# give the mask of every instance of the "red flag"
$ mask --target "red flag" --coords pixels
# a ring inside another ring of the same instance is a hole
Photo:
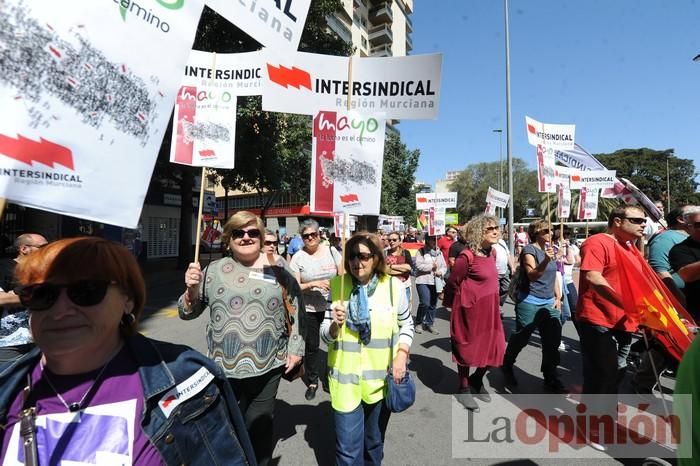
[[[630,247],[633,257],[630,257],[622,246],[616,244],[618,268],[620,272],[621,294],[625,311],[642,325],[656,332],[656,337],[676,359],[680,360],[690,345],[694,336],[687,328],[696,324],[692,318],[658,277],[635,247]]]

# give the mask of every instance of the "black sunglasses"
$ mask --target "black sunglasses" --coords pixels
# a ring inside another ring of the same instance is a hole
[[[485,228],[485,231],[489,232],[499,230],[500,227],[498,226],[490,226]]]
[[[318,234],[317,232],[310,232],[312,233],[308,233],[302,234],[302,238],[306,240],[310,239],[315,238],[319,235]]]
[[[266,240],[265,242],[264,240],[264,245],[267,246],[276,246],[278,245],[278,241],[274,241]]]
[[[364,253],[359,252],[355,253],[351,253],[348,257],[349,261],[353,260],[358,259],[363,262],[367,262],[373,258],[375,254],[369,253]]]
[[[401,240],[398,238],[388,238],[388,241],[391,242],[397,242]]]
[[[253,239],[260,238],[261,234],[260,230],[256,229],[250,229],[246,230],[240,229],[233,229],[232,232],[232,239],[241,239],[247,234],[249,238]]]
[[[646,222],[646,218],[642,217],[623,217],[623,219],[625,219],[629,221],[631,223],[637,225],[645,224]]]
[[[22,305],[33,311],[40,311],[45,310],[53,306],[60,296],[62,289],[66,289],[67,297],[75,304],[81,306],[93,306],[100,303],[105,297],[108,288],[112,282],[103,280],[83,280],[68,284],[42,283],[16,287],[14,291],[18,296]]]

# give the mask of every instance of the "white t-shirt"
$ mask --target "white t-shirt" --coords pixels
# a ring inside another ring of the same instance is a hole
[[[508,263],[509,251],[507,246],[504,240],[500,239],[494,246],[496,253],[496,265],[499,276],[504,275],[508,273]]]
[[[573,274],[574,264],[569,265],[564,262],[564,284],[573,283]],[[569,244],[568,246],[570,250],[571,250],[575,260],[576,257],[580,255],[580,250],[577,246],[573,244]]]

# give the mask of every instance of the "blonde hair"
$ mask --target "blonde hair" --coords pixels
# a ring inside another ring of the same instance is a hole
[[[551,225],[549,221],[545,219],[537,219],[528,225],[528,235],[531,242],[536,242],[536,237],[538,232],[544,229],[551,229]]]
[[[490,226],[499,226],[499,221],[495,216],[486,214],[480,214],[470,220],[464,225],[460,229],[468,248],[472,250],[475,254],[481,246],[485,236],[485,229]]]
[[[225,250],[229,251],[229,243],[234,229],[241,229],[247,225],[254,223],[256,227],[260,232],[261,236],[264,236],[266,231],[265,226],[261,218],[249,211],[239,211],[230,217],[224,226],[222,237],[222,244],[225,245]],[[259,244],[263,244],[261,240]]]

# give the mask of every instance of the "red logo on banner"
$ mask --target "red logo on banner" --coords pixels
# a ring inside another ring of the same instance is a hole
[[[357,194],[353,193],[347,193],[349,194],[341,195],[339,196],[341,201],[345,203],[358,202],[359,202],[359,198]]]
[[[313,210],[317,212],[334,212],[334,187],[333,183],[324,183],[324,164],[334,160],[335,148],[337,113],[333,112],[320,111],[314,119],[313,135],[316,140],[316,152],[313,156],[313,161],[314,167],[313,171],[315,178],[312,182],[314,186],[313,197],[311,204]]]
[[[296,67],[290,69],[281,65],[277,67],[267,64],[268,73],[270,81],[274,82],[286,88],[289,86],[299,89],[305,87],[311,91],[311,77],[309,73]]]
[[[203,150],[199,151],[200,156],[205,157],[209,157],[216,156],[216,154],[214,150],[209,149],[207,150]]]
[[[177,129],[176,138],[176,144],[174,161],[178,163],[192,165],[193,161],[193,141],[188,137],[186,125],[194,123],[196,108],[196,99],[197,87],[183,86],[177,96],[176,105],[175,125]]]
[[[46,140],[40,137],[39,142],[18,135],[17,139],[0,134],[0,153],[10,158],[14,159],[31,166],[36,162],[54,168],[54,164],[59,164],[71,170],[74,170],[72,151],[68,148]]]
[[[429,200],[425,197],[418,197],[417,200],[418,202],[423,203],[427,203],[428,201]]]
[[[532,134],[536,134],[536,130],[535,127],[529,124],[527,126],[528,132]]]

